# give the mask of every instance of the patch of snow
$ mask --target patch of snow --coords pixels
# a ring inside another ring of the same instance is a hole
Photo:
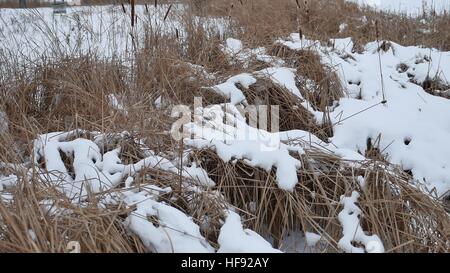
[[[109,94],[108,96],[108,100],[109,106],[116,110],[121,112],[125,115],[128,115],[128,110],[127,112],[126,108],[123,103],[121,99],[120,101],[115,94]]]
[[[348,27],[348,24],[347,23],[343,23],[339,25],[339,33],[343,33]]]
[[[248,68],[251,60],[254,59],[266,63],[278,66],[284,65],[284,61],[277,57],[272,56],[267,54],[266,49],[262,47],[257,48],[253,49],[244,48],[242,41],[232,38],[227,38],[225,45],[221,46],[222,51],[230,60],[230,64],[236,64],[236,62],[243,64],[243,68]]]
[[[9,121],[7,116],[5,112],[0,111],[0,134],[7,133],[9,128]]]
[[[320,240],[322,238],[321,235],[311,232],[305,232],[305,236],[306,242],[308,247],[314,247]]]
[[[137,193],[129,192],[125,192],[125,201],[128,206],[136,205],[136,209],[130,214],[126,220],[127,225],[131,231],[138,235],[144,244],[150,251],[160,253],[209,253],[214,252],[214,249],[201,234],[198,225],[193,222],[191,218],[179,210],[163,203],[156,201],[157,195],[155,192],[165,192],[164,188],[152,193],[146,191],[142,191]]]
[[[382,242],[377,235],[373,235],[369,236],[365,234],[360,224],[361,210],[354,204],[358,201],[359,195],[356,191],[353,191],[350,197],[341,196],[340,204],[344,205],[342,211],[337,215],[343,229],[343,237],[339,240],[338,245],[343,251],[350,253],[362,253],[366,252],[371,253],[380,253],[384,252],[384,247]],[[363,248],[354,246],[353,242],[359,243],[365,246]]]
[[[18,178],[16,175],[2,176],[0,174],[0,192],[4,190],[6,188],[11,187],[17,184]]]
[[[105,5],[71,6],[66,8],[66,13],[54,15],[52,7],[25,9],[12,9],[6,8],[0,10],[0,52],[12,57],[8,61],[22,63],[36,63],[43,59],[50,61],[66,56],[75,57],[87,55],[95,55],[107,59],[113,58],[127,62],[134,57],[134,49],[138,49],[143,46],[148,28],[162,35],[177,35],[178,39],[185,41],[187,37],[186,26],[179,16],[171,16],[164,18],[169,4],[147,5],[135,5],[135,12],[140,21],[132,30],[129,14],[124,14],[121,5]],[[193,17],[194,28],[201,26],[208,30],[207,35],[218,34],[222,37],[229,20],[216,17]],[[184,11],[186,5],[179,3],[173,3],[171,7],[170,15]],[[125,5],[125,9],[129,10],[129,5]],[[1,70],[7,67],[0,67]]]
[[[249,88],[249,86],[257,82],[256,80],[251,74],[245,73],[234,76],[230,78],[225,82],[221,84],[212,87],[213,91],[229,99],[230,99],[230,103],[235,104],[235,105],[241,103],[246,102],[246,98],[240,89],[235,84],[241,84],[245,88]]]
[[[241,222],[240,216],[234,212],[229,210],[225,222],[221,228],[220,233],[218,238],[218,242],[220,246],[218,253],[281,253],[281,251],[272,247],[273,246],[262,237],[260,235],[249,229],[244,229]]]

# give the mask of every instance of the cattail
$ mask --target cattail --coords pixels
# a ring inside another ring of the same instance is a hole
[[[131,10],[131,26],[134,27],[135,23],[135,0],[130,0]]]

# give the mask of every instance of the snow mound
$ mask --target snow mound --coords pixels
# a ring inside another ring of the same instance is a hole
[[[246,103],[246,99],[244,95],[240,89],[235,85],[239,84],[246,88],[255,83],[256,83],[256,79],[251,75],[246,73],[234,76],[230,78],[225,82],[218,85],[212,87],[212,90],[218,94],[230,100],[230,103],[234,104],[234,105],[242,103]]]
[[[129,192],[124,193],[125,197],[124,201],[130,206],[136,205],[136,209],[128,217],[126,221],[130,230],[139,236],[149,251],[160,253],[213,253],[214,249],[201,234],[198,225],[193,222],[191,218],[179,210],[171,206],[155,201],[159,194],[154,194],[144,191],[135,193]],[[153,192],[168,192],[165,190],[154,186]]]
[[[220,247],[217,253],[281,253],[281,250],[275,249],[263,238],[260,235],[249,229],[244,229],[241,222],[239,215],[234,212],[229,210],[225,222],[221,228],[220,233],[218,240]]]

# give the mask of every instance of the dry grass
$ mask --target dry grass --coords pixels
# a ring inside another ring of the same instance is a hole
[[[364,213],[361,222],[363,229],[371,234],[378,234],[383,240],[387,252],[447,252],[450,233],[450,221],[440,201],[431,198],[409,183],[409,177],[401,170],[395,169],[390,172],[386,172],[392,167],[377,161],[366,162],[359,168],[352,168],[339,158],[319,151],[309,150],[301,159],[303,166],[298,172],[299,182],[292,194],[278,188],[275,179],[274,172],[268,173],[259,169],[250,167],[244,163],[230,164],[221,161],[216,154],[208,151],[201,150],[195,155],[202,160],[207,171],[217,182],[219,188],[230,202],[246,213],[246,224],[261,234],[267,234],[274,239],[276,246],[282,247],[282,238],[293,230],[321,233],[326,244],[321,251],[330,252],[338,251],[337,242],[342,236],[340,224],[336,216],[342,209],[338,202],[341,195],[349,196],[355,190],[362,193],[359,205]],[[364,177],[367,185],[362,189],[357,181],[358,176]]]
[[[424,14],[415,19],[404,15],[392,14],[360,8],[355,4],[349,3],[344,0],[322,0],[318,1],[306,0],[281,0],[277,1],[263,0],[253,0],[243,1],[239,0],[227,1],[214,0],[210,2],[209,13],[229,16],[236,21],[236,25],[250,31],[237,31],[246,42],[255,45],[269,45],[276,38],[287,35],[293,32],[301,32],[309,38],[327,42],[331,38],[351,37],[357,46],[361,46],[378,38],[382,40],[390,40],[405,45],[415,45],[419,44],[444,50],[450,50],[450,35],[448,28],[450,17],[448,13],[443,15],[431,14]],[[340,28],[341,24],[347,24],[347,28],[341,32]],[[379,34],[375,29],[378,22]]]
[[[173,120],[170,116],[171,106],[179,104],[192,105],[194,96],[202,96],[204,105],[225,102],[223,98],[205,92],[202,87],[217,84],[228,77],[245,71],[241,66],[230,64],[218,47],[224,41],[219,33],[195,23],[194,15],[230,17],[230,27],[226,29],[226,35],[242,39],[246,46],[253,48],[263,46],[298,69],[298,76],[316,81],[317,89],[311,90],[299,79],[298,86],[314,107],[325,112],[331,102],[343,96],[343,92],[332,69],[322,66],[317,56],[309,51],[294,53],[273,44],[275,39],[299,31],[308,37],[326,42],[331,38],[352,36],[357,47],[376,39],[375,22],[380,24],[379,38],[393,41],[406,45],[421,44],[450,51],[450,16],[427,15],[427,24],[415,19],[360,9],[343,1],[317,1],[271,0],[228,1],[212,0],[198,5],[180,15],[187,34],[185,40],[149,28],[143,48],[134,53],[134,61],[131,66],[124,61],[103,59],[95,55],[62,58],[27,67],[11,64],[7,74],[0,75],[0,110],[8,114],[9,132],[0,134],[0,161],[15,163],[28,162],[31,152],[30,144],[37,134],[81,128],[106,133],[128,131],[136,138],[145,138],[145,144],[158,153],[163,152],[170,157],[180,152],[181,147],[167,133]],[[348,195],[354,190],[361,192],[360,206],[363,211],[362,227],[369,232],[380,236],[389,252],[447,252],[449,247],[450,223],[441,201],[427,195],[410,184],[409,176],[401,170],[385,171],[391,167],[380,161],[379,155],[367,156],[378,160],[365,162],[362,167],[353,169],[339,158],[321,151],[309,150],[301,159],[303,166],[298,172],[299,182],[293,194],[283,191],[276,186],[274,174],[250,167],[241,162],[234,165],[220,160],[217,155],[209,151],[194,151],[193,157],[207,170],[226,200],[213,199],[208,192],[201,194],[181,189],[163,199],[191,216],[199,223],[205,215],[211,217],[214,229],[201,231],[213,245],[217,245],[217,237],[225,201],[237,207],[245,219],[245,225],[273,238],[278,246],[290,229],[322,233],[327,242],[324,251],[338,252],[337,241],[341,236],[341,226],[336,217],[341,208],[338,202],[340,195]],[[35,176],[29,178],[21,172],[19,185],[11,190],[14,194],[13,201],[0,203],[0,252],[64,252],[69,241],[80,241],[82,252],[144,252],[142,242],[125,230],[122,222],[130,210],[121,206],[99,209],[95,199],[85,207],[76,206]],[[265,105],[281,105],[281,130],[299,129],[308,130],[325,140],[332,135],[331,125],[318,126],[309,113],[292,94],[268,81],[261,79],[244,92],[250,104],[260,100]],[[149,183],[177,188],[179,176],[147,169],[136,178],[137,186]],[[126,162],[134,162],[142,158],[139,147],[126,140],[117,140],[122,149],[121,157]],[[47,199],[57,200],[59,208],[71,210],[69,214],[49,215],[40,203]],[[107,97],[114,93],[125,105],[127,113],[109,106]],[[216,73],[216,80],[207,79],[202,73],[193,72],[188,63],[201,65],[210,73]],[[365,178],[367,185],[363,190],[355,180],[359,175]],[[248,70],[259,70],[262,64],[254,63]],[[339,32],[340,23],[349,24],[344,32]],[[9,174],[15,171],[5,167],[0,173]],[[155,100],[161,96],[161,108],[156,107]],[[430,33],[417,32],[421,28],[432,29]],[[36,233],[36,240],[32,240],[29,229]],[[254,211],[250,202],[257,204]]]
[[[0,216],[2,223],[0,230],[0,252],[69,252],[75,249],[68,249],[71,241],[79,242],[80,252],[145,252],[145,248],[138,237],[128,233],[122,222],[131,210],[123,208],[100,209],[94,202],[86,207],[77,206],[63,196],[55,189],[44,185],[35,180],[29,181],[23,179],[11,194],[15,197],[9,202],[0,202]],[[56,209],[57,213],[50,212]]]
[[[310,132],[321,138],[322,140],[327,141],[328,137],[332,136],[331,125],[326,119],[323,125],[319,125],[312,114],[301,104],[302,100],[283,87],[278,86],[271,81],[266,79],[258,79],[258,81],[247,90],[243,90],[248,102],[252,105],[275,105],[279,106],[279,116],[282,117],[279,121],[279,131],[298,130],[302,130]],[[270,117],[269,112],[267,117]],[[270,124],[270,119],[267,123]]]
[[[332,105],[332,103],[340,98],[344,97],[344,92],[339,79],[335,70],[337,68],[332,68],[322,64],[320,56],[313,50],[305,49],[297,51],[294,51],[282,45],[276,45],[272,50],[272,54],[283,59],[289,66],[297,69],[298,80],[297,84],[302,93],[303,97],[309,101],[316,109],[325,112],[327,111],[327,107]]]

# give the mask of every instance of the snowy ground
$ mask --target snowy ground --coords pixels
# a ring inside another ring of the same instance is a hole
[[[165,21],[166,14],[169,9],[169,5],[148,6],[136,5],[136,12],[137,19],[135,29],[131,28],[129,6],[125,6],[127,12],[125,15],[120,5],[113,6],[90,6],[68,7],[66,13],[54,13],[52,8],[24,9],[0,9],[0,56],[9,56],[5,62],[17,61],[21,63],[68,56],[77,56],[92,54],[106,58],[130,58],[136,48],[140,48],[144,39],[149,30],[162,35],[172,35],[173,38],[177,32],[179,39],[184,39],[185,35],[180,23],[179,13],[184,7],[180,5],[172,5]],[[223,20],[196,18],[197,24],[207,24],[212,28],[216,28],[220,33],[225,24]]]
[[[445,11],[450,12],[450,2],[447,0],[346,0],[348,1],[357,3],[361,5],[366,5],[375,8],[379,10],[387,11],[397,13],[405,13],[411,15],[420,15],[424,12],[434,11],[440,14],[444,13]]]

